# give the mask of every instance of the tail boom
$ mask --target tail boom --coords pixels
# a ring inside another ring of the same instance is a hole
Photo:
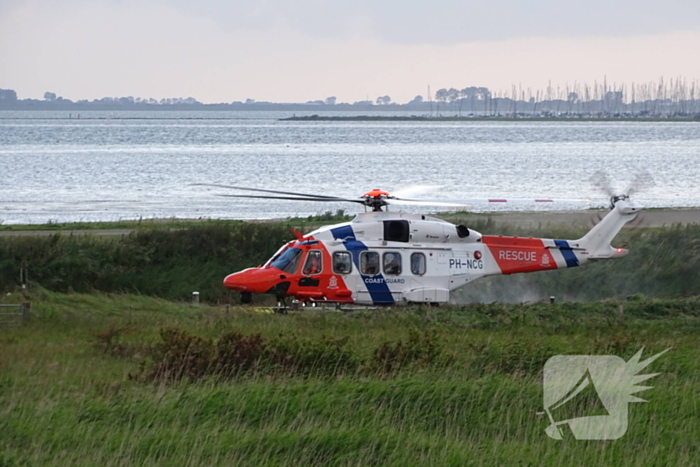
[[[627,255],[629,250],[613,247],[609,244],[625,224],[636,217],[641,207],[626,199],[617,202],[612,211],[598,224],[582,238],[577,240],[565,240],[517,237],[490,236],[482,235],[482,243],[487,246],[496,266],[486,271],[486,275],[497,274],[509,274],[531,272],[580,266],[589,260],[619,258]]]
[[[531,272],[564,268],[577,267],[588,259],[569,242],[571,241],[536,238],[491,236],[483,236],[482,241],[487,247],[498,268],[488,272],[495,274],[509,274]]]

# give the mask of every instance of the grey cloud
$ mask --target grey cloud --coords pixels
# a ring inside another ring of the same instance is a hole
[[[406,44],[447,44],[485,40],[499,40],[535,37],[624,36],[700,30],[700,1],[696,0],[529,0],[491,0],[483,1],[435,0],[431,1],[389,0],[338,0],[334,1],[314,0],[303,1],[285,0],[201,0],[195,4],[184,0],[169,0],[170,3],[191,13],[216,19],[226,28],[270,28],[282,25],[320,37],[337,37],[366,32],[391,42]]]

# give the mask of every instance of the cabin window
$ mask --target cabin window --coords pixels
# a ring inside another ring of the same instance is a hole
[[[287,273],[291,274],[295,273],[299,264],[301,257],[302,250],[296,248],[290,247],[279,255],[276,259],[273,260],[270,266],[281,270]]]
[[[390,275],[397,275],[401,274],[402,268],[402,264],[401,257],[400,253],[396,252],[387,252],[383,254],[383,269],[385,274]]]
[[[362,274],[367,275],[374,275],[379,274],[379,254],[375,252],[366,251],[361,253],[360,258],[360,269]]]
[[[333,255],[333,272],[337,274],[348,274],[352,272],[352,257],[350,252],[335,252]]]
[[[424,275],[426,272],[426,256],[422,253],[413,253],[411,256],[411,270],[412,274],[417,275]]]
[[[308,252],[306,261],[304,265],[302,273],[305,275],[313,275],[321,273],[322,269],[322,252],[319,250],[312,250]]]
[[[394,220],[390,221],[384,221],[384,241],[408,242],[410,234],[409,229],[409,222],[406,220]]]

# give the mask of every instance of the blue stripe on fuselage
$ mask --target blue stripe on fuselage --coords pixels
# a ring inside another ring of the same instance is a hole
[[[567,267],[574,267],[579,266],[579,261],[567,241],[563,240],[554,240],[555,244],[559,249],[561,251],[562,255],[566,261]]]
[[[345,247],[352,255],[355,266],[360,273],[361,278],[367,288],[374,304],[395,304],[394,299],[382,274],[371,276],[362,274],[360,267],[360,253],[368,250],[367,246],[363,243],[357,240],[351,226],[346,226],[340,227],[330,230],[335,239],[342,240]]]
[[[346,225],[338,228],[331,229],[331,232],[334,238],[334,239],[341,240],[345,242],[348,240],[356,240],[353,229],[350,225]]]

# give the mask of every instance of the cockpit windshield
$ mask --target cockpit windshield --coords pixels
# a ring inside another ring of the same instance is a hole
[[[298,267],[301,257],[302,250],[298,249],[299,248],[290,247],[273,260],[270,264],[270,266],[281,270],[289,274],[295,273]]]

